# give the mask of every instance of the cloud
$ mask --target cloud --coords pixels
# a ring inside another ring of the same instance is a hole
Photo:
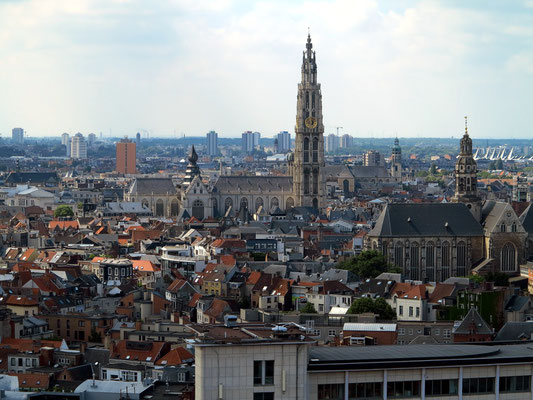
[[[23,125],[30,135],[59,134],[63,131],[106,132],[111,128],[115,134],[130,134],[140,129],[151,129],[155,134],[170,135],[177,131],[199,136],[214,128],[222,135],[235,136],[248,129],[258,130],[269,136],[280,130],[292,130],[296,111],[296,89],[307,31],[310,27],[317,56],[327,130],[341,124],[348,133],[360,135],[420,135],[449,136],[461,130],[463,114],[470,114],[473,134],[476,127],[480,136],[503,136],[508,129],[527,134],[527,125],[517,118],[514,126],[499,114],[512,100],[518,113],[527,106],[528,98],[517,98],[509,88],[525,86],[531,90],[530,19],[510,9],[506,15],[486,7],[474,9],[443,1],[420,1],[390,8],[382,1],[367,0],[297,1],[170,0],[159,2],[136,0],[27,0],[0,3],[0,84],[4,91],[0,99],[0,132],[6,132],[16,125]]]

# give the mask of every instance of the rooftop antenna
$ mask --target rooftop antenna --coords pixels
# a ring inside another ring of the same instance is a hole
[[[468,117],[466,116],[464,117],[465,121],[465,135],[468,135],[468,131],[467,120]]]

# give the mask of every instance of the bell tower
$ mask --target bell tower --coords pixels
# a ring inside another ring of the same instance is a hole
[[[465,115],[465,132],[460,142],[460,153],[457,160],[455,168],[455,194],[451,201],[465,203],[472,213],[478,222],[481,221],[482,199],[478,196],[477,187],[477,164],[473,156],[472,145],[472,140],[468,135],[467,118]]]
[[[313,46],[309,34],[307,40],[306,49],[303,53],[301,72],[301,81],[298,85],[296,122],[295,131],[295,147],[293,159],[290,168],[293,174],[293,191],[296,206],[311,206],[319,209],[325,205],[325,185],[323,177],[324,157],[324,129],[322,111],[322,99],[320,85],[317,81],[317,69],[315,51],[311,50]]]

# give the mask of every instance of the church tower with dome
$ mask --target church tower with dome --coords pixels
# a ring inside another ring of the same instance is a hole
[[[460,153],[457,160],[455,168],[455,194],[451,201],[453,202],[466,204],[477,221],[481,222],[482,206],[482,201],[477,192],[477,164],[474,158],[472,148],[472,140],[468,135],[467,117],[465,117],[465,132],[460,142]]]

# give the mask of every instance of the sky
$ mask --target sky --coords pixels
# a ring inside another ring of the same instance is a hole
[[[318,64],[318,79],[322,86],[325,133],[339,132],[364,137],[459,137],[464,129],[464,115],[468,115],[469,131],[473,138],[533,138],[532,96],[533,90],[533,0],[516,1],[406,0],[294,0],[288,1],[212,0],[0,0],[0,134],[9,138],[13,127],[22,126],[29,136],[58,136],[63,132],[123,136],[148,131],[153,137],[198,136],[215,129],[223,137],[236,137],[246,130],[260,131],[267,138],[284,129],[294,133],[297,87],[308,28],[311,33]]]

